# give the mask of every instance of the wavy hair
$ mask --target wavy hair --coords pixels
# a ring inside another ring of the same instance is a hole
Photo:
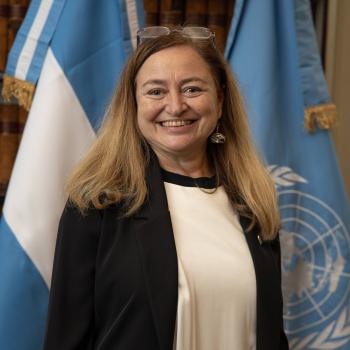
[[[255,223],[259,224],[263,239],[269,240],[274,238],[278,231],[280,222],[275,187],[267,171],[258,156],[250,135],[245,108],[236,82],[231,71],[222,54],[207,40],[193,40],[174,31],[170,34],[147,40],[139,46],[129,58],[119,80],[118,86],[114,94],[95,142],[85,157],[75,169],[66,185],[66,193],[70,200],[83,212],[89,207],[104,208],[113,203],[123,203],[126,216],[135,213],[145,201],[147,194],[147,187],[145,176],[150,157],[148,144],[140,132],[137,124],[136,81],[137,73],[147,58],[153,54],[167,48],[177,46],[188,46],[194,49],[209,66],[219,93],[223,95],[223,103],[222,116],[220,120],[221,130],[226,135],[226,143],[217,145],[208,142],[207,148],[208,156],[214,168],[217,180],[224,188],[234,209],[241,215],[252,219],[249,230]]]

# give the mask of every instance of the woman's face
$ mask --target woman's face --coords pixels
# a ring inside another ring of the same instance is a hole
[[[206,151],[206,146],[208,138],[213,132],[221,115],[222,99],[218,94],[212,74],[208,65],[195,50],[187,46],[178,46],[162,50],[150,56],[141,67],[136,78],[137,120],[141,132],[157,155],[180,157],[184,156],[203,155]]]

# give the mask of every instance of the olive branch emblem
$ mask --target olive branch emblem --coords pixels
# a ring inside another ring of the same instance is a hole
[[[315,332],[309,335],[304,338],[294,338],[290,341],[290,345],[291,349],[296,350],[303,350],[307,349],[320,350],[335,350],[344,345],[349,341],[350,337],[350,326],[349,322],[350,310],[350,306],[341,312],[340,317],[332,322],[324,329],[320,332]]]
[[[267,168],[272,178],[276,185],[277,186],[281,186],[288,187],[292,186],[297,182],[303,183],[307,183],[308,181],[304,178],[297,174],[290,168],[286,166],[270,165]]]
[[[314,332],[304,337],[290,337],[289,342],[290,348],[293,350],[304,350],[308,349],[313,350],[335,350],[345,345],[350,339],[350,305],[341,312],[339,317],[328,325],[320,332]],[[306,179],[296,173],[290,168],[286,166],[270,165],[267,169],[274,182],[277,187],[290,187],[298,183],[309,183]]]

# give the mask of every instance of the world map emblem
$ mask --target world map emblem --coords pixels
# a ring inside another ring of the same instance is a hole
[[[307,180],[292,171],[289,167],[272,165],[269,170],[278,190],[278,197],[281,216],[281,228],[280,235],[282,254],[282,286],[284,301],[284,320],[285,328],[292,350],[321,349],[342,349],[350,340],[350,240],[349,233],[341,219],[332,208],[315,196],[301,191],[298,185],[302,183],[306,184]]]

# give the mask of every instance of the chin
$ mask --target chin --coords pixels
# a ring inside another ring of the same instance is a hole
[[[167,153],[171,153],[179,155],[181,154],[182,155],[191,154],[198,150],[198,154],[200,154],[199,150],[198,145],[196,146],[192,144],[185,144],[181,143],[183,144],[176,144],[168,145],[165,147],[163,148],[165,149],[169,152]]]
[[[177,137],[175,138],[170,138],[159,140],[154,139],[150,143],[153,149],[162,153],[172,154],[177,155],[181,155],[192,154],[196,152],[198,153],[198,155],[202,153],[202,150],[206,151],[206,142],[201,142],[201,140],[196,142],[193,138],[185,137]]]

